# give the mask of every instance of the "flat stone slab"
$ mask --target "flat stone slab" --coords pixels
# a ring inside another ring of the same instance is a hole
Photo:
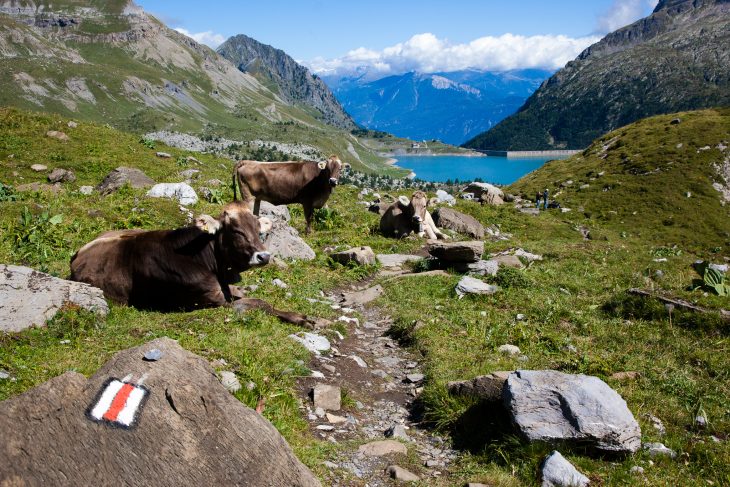
[[[407,454],[407,447],[403,444],[395,440],[378,440],[380,441],[375,441],[362,445],[357,450],[367,456],[374,456],[378,457],[393,454]]]
[[[461,298],[468,294],[487,295],[493,294],[499,291],[498,287],[484,282],[478,279],[468,276],[463,276],[455,288],[456,295]]]
[[[510,374],[503,390],[503,402],[519,432],[529,441],[572,441],[608,452],[635,453],[641,447],[641,430],[623,398],[600,379],[592,376],[567,374],[550,370],[519,370]]]
[[[359,291],[344,293],[341,302],[346,306],[357,306],[366,304],[378,298],[385,292],[381,285],[376,285],[369,288]]]
[[[484,241],[478,241],[451,242],[435,241],[429,241],[428,246],[428,252],[433,256],[446,263],[471,263],[479,261],[484,251]]]
[[[0,264],[0,331],[17,332],[33,326],[42,326],[50,319],[66,304],[73,304],[104,316],[110,311],[108,305],[101,290],[87,284],[60,279],[27,267]]]
[[[416,255],[402,254],[377,254],[377,259],[383,267],[400,267],[408,262],[421,260],[424,258]]]

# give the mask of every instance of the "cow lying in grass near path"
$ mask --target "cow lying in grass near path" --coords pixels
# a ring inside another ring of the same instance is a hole
[[[333,189],[337,185],[343,165],[337,156],[332,155],[327,161],[317,162],[310,161],[264,162],[245,160],[240,161],[235,165],[233,173],[233,182],[234,200],[236,200],[236,187],[240,188],[241,198],[253,211],[254,215],[258,215],[261,200],[277,205],[296,203],[302,204],[306,223],[306,234],[310,234],[313,210],[321,208],[325,205]]]
[[[303,315],[277,310],[263,300],[243,297],[241,291],[232,284],[240,280],[240,271],[268,264],[271,257],[262,244],[259,235],[271,229],[271,221],[266,217],[256,218],[242,202],[234,202],[226,206],[218,220],[204,214],[196,220],[194,226],[172,230],[149,231],[136,229],[106,232],[81,248],[71,259],[71,279],[101,288],[107,298],[117,303],[151,310],[174,311],[223,306],[236,299],[236,308],[261,309],[287,322],[311,327],[314,322]]]
[[[421,191],[415,191],[410,201],[404,196],[400,196],[397,201],[391,204],[381,216],[380,225],[381,233],[386,236],[400,238],[407,236],[411,233],[416,233],[420,238],[425,236],[429,239],[448,239],[449,237],[441,232],[436,226],[430,214],[427,210],[427,197],[425,193]]]

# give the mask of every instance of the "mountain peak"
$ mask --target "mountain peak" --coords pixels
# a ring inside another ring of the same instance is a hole
[[[660,0],[654,10],[654,14],[663,11],[668,11],[674,13],[680,13],[692,9],[714,4],[725,3],[730,3],[730,0]]]

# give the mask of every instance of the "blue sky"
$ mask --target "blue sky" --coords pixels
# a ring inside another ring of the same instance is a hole
[[[471,63],[484,68],[536,67],[542,63],[547,67],[560,66],[604,33],[630,23],[650,13],[657,0],[448,0],[371,0],[364,2],[325,0],[269,0],[265,2],[240,1],[136,0],[140,5],[171,27],[181,29],[201,42],[214,46],[229,36],[242,33],[283,50],[315,70],[339,70],[352,68],[357,63],[379,65],[380,69],[392,71],[443,67],[447,70]],[[428,58],[441,59],[432,62]]]

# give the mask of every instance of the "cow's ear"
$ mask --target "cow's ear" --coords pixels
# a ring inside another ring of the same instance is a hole
[[[318,167],[320,170],[324,170],[326,168],[327,164],[325,161],[322,161],[318,163]]]
[[[407,207],[410,203],[409,199],[405,196],[402,195],[398,197],[398,202],[401,207]]]
[[[261,234],[267,233],[273,228],[273,224],[272,220],[266,217],[260,217],[259,219],[260,231]]]

